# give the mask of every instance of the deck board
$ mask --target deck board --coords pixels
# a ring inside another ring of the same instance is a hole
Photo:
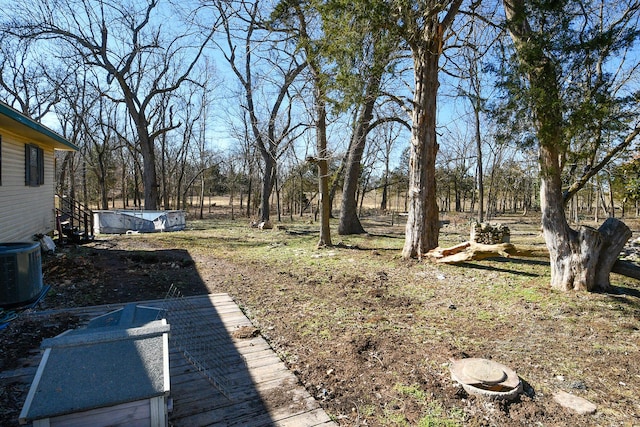
[[[170,423],[175,426],[265,426],[269,425],[304,427],[336,425],[287,368],[262,336],[246,338],[232,338],[232,332],[240,327],[253,325],[227,293],[182,298],[189,306],[175,309],[188,311],[187,315],[193,316],[190,323],[197,331],[190,338],[190,342],[204,340],[215,340],[216,368],[210,372],[222,373],[223,377],[216,379],[223,389],[216,388],[209,379],[187,361],[172,338],[170,342],[170,355],[171,397],[173,401],[173,410],[169,417]],[[13,371],[0,372],[0,378],[30,384],[37,368],[42,353],[35,353],[28,356],[22,367]],[[63,310],[81,317],[85,321],[123,307],[123,303],[77,308]],[[137,304],[153,307],[163,307],[164,301],[142,301]],[[54,311],[31,314],[35,316],[50,314]]]

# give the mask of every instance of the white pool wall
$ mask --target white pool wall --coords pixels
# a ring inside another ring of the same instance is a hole
[[[186,226],[186,219],[185,212],[180,210],[164,211],[114,210],[94,210],[94,234],[124,234],[128,232],[153,232],[176,231],[183,230]]]

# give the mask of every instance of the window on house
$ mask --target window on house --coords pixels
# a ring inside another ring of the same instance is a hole
[[[43,149],[33,144],[27,144],[25,147],[25,185],[34,187],[44,184],[44,153]]]

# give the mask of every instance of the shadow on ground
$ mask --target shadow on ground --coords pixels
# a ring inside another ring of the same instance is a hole
[[[58,253],[46,256],[43,260],[44,283],[52,287],[43,302],[45,308],[57,308],[119,303],[153,299],[164,299],[172,285],[180,290],[182,295],[187,296],[207,294],[208,290],[199,275],[194,262],[187,250],[179,249],[153,250],[120,250],[80,246],[62,248]]]
[[[201,299],[198,307],[187,306],[188,296],[209,294],[188,251],[180,249],[155,250],[142,248],[123,250],[106,247],[99,242],[95,245],[61,247],[58,252],[43,258],[43,281],[52,288],[41,304],[32,312],[23,312],[6,328],[0,332],[0,347],[12,346],[16,352],[0,352],[0,388],[3,400],[0,425],[18,425],[18,417],[41,358],[41,352],[37,351],[42,340],[57,335],[65,330],[84,325],[90,318],[108,313],[127,303],[142,301],[160,300],[149,304],[169,308],[167,319],[181,321],[173,329],[170,341],[171,375],[171,396],[173,400],[173,411],[170,415],[170,425],[194,425],[194,416],[200,424],[251,424],[251,420],[258,419],[265,425],[271,424],[268,410],[234,341],[224,326],[223,315],[208,298]],[[199,401],[198,396],[207,395],[206,405]],[[172,285],[179,291],[167,296]],[[197,329],[190,328],[194,319],[198,319]],[[51,327],[53,323],[59,323],[55,329]]]
[[[492,265],[476,263],[459,263],[458,266],[471,269],[502,272],[521,276],[532,277],[540,277],[540,274],[522,271],[517,268],[518,265],[531,265],[550,266],[548,261],[526,259],[514,258],[489,258],[484,261],[491,261]],[[505,268],[497,267],[494,263],[498,263],[507,265],[511,264],[514,268]]]

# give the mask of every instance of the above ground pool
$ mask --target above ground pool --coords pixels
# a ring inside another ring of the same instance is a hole
[[[129,232],[151,232],[174,231],[184,230],[186,225],[185,212],[180,210],[168,211],[146,211],[124,210],[94,210],[94,234],[123,234]]]

